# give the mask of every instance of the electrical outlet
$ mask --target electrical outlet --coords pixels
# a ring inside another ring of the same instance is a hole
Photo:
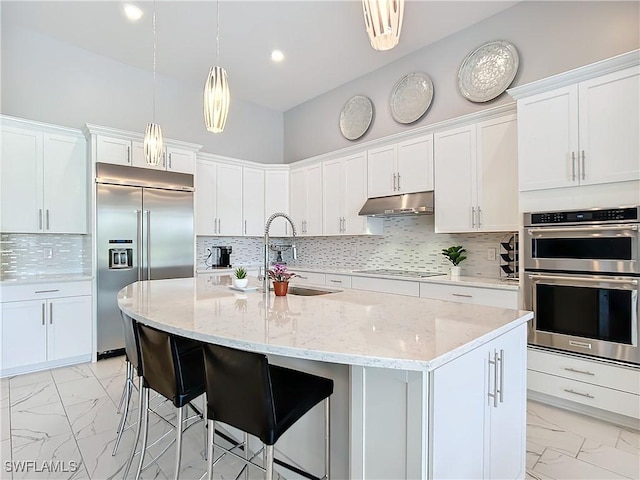
[[[496,248],[490,247],[492,248],[488,248],[487,253],[487,260],[492,261],[496,260]]]
[[[358,246],[354,245],[352,246],[351,247],[351,256],[353,257],[357,256],[357,247]]]
[[[51,259],[53,256],[53,252],[52,248],[48,247],[44,247],[46,248],[43,248],[43,258],[46,259]]]

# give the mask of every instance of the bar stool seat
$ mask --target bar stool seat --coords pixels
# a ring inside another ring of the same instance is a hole
[[[260,439],[264,445],[266,466],[262,467],[248,460],[247,450],[243,460],[249,465],[264,471],[266,480],[272,480],[274,458],[273,449],[276,442],[291,426],[312,408],[324,400],[325,404],[325,478],[329,479],[329,398],[333,392],[333,380],[282,367],[269,364],[266,355],[212,344],[203,344],[206,378],[208,433],[208,478],[212,479],[215,422],[220,422],[239,429]],[[248,448],[246,437],[244,449]],[[230,451],[216,444],[220,449]]]

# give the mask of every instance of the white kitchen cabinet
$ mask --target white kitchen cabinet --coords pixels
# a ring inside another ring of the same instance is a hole
[[[640,67],[636,66],[559,88],[518,99],[519,186],[522,191],[607,183],[640,179],[640,145],[637,140],[640,129],[640,115],[638,107],[640,103]]]
[[[316,163],[310,165],[291,169],[290,174],[290,210],[292,219],[298,231],[298,234],[302,236],[315,236],[322,235],[323,198],[322,175],[322,167],[321,163]]]
[[[198,160],[196,166],[196,177],[195,181],[196,187],[195,197],[196,201],[196,235],[237,236],[242,236],[242,166],[208,161],[209,160]]]
[[[45,284],[5,287],[3,291],[2,316],[0,343],[2,347],[2,363],[0,367],[2,376],[10,375],[88,361],[91,359],[92,339],[92,309],[90,280],[57,285]]]
[[[431,472],[428,478],[447,479],[474,478],[509,479],[523,478],[525,466],[526,390],[526,325],[521,325],[490,342],[434,370],[431,381],[434,394],[429,410],[431,434]],[[464,452],[464,461],[460,461],[460,452]]]
[[[462,285],[446,284],[427,282],[420,282],[420,297],[455,302],[515,309],[518,309],[518,291],[493,288]]]
[[[166,145],[164,150],[162,159],[158,165],[151,165],[147,164],[144,154],[144,145],[142,141],[136,141],[134,139],[131,143],[131,165],[135,167],[181,173],[194,174],[195,170],[195,151],[187,149]]]
[[[418,297],[420,293],[420,284],[416,281],[379,278],[356,276],[354,275],[351,279],[351,288],[359,290],[362,290],[403,295]]]
[[[280,212],[281,213],[289,214],[289,174],[288,170],[268,170],[265,171],[265,222],[272,214]],[[270,236],[287,236],[291,235],[289,223],[283,218],[276,218],[270,226]],[[300,228],[299,224],[296,228]]]
[[[129,166],[133,165],[133,157],[134,155],[132,141],[130,140],[102,135],[96,136],[96,157],[98,162]],[[138,142],[137,149],[142,151],[142,142]],[[140,158],[144,158],[143,152]]]
[[[87,233],[87,190],[86,143],[80,132],[48,127],[2,125],[2,149],[1,162],[2,176],[1,185],[2,191],[1,228],[4,233]]]
[[[423,136],[398,143],[368,150],[368,198],[392,195],[433,190],[434,186],[433,171],[433,134]]]
[[[367,156],[364,152],[356,155],[324,161],[322,165],[323,205],[323,235],[330,235],[345,234],[349,235],[364,234],[382,234],[383,226],[383,220],[379,218],[373,218],[357,215],[367,198]]]
[[[255,168],[243,167],[242,200],[243,235],[248,236],[263,236],[265,223],[265,189],[264,170]]]
[[[435,207],[435,230],[439,233],[486,231],[513,231],[518,229],[519,221],[518,208],[517,171],[517,132],[515,115],[508,115],[480,122],[435,134],[435,185],[437,201]]]

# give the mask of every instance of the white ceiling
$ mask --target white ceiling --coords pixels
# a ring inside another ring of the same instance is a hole
[[[445,1],[407,0],[400,44],[389,52],[376,52],[371,47],[365,30],[361,0],[325,1],[258,1],[220,0],[220,64],[227,69],[232,95],[278,111],[285,111],[340,85],[355,79],[513,5],[517,1]],[[2,0],[2,24],[15,24],[51,36],[124,63],[152,71],[152,21],[153,2],[133,2],[145,11],[143,18],[135,24],[124,19],[119,1],[12,1]],[[181,80],[203,85],[209,68],[216,63],[216,1],[168,1],[158,0],[156,8],[157,54],[157,73]],[[277,65],[270,60],[270,51],[277,48],[284,52],[285,60]]]

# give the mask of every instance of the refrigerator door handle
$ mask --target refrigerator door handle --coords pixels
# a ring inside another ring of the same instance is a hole
[[[151,272],[150,258],[151,236],[151,223],[150,214],[151,214],[150,210],[146,210],[147,218],[147,223],[146,228],[147,226],[146,239],[146,256],[147,280],[151,280],[150,276]]]
[[[142,211],[138,209],[136,210],[137,228],[137,271],[138,269],[137,277],[138,281],[142,280]]]

